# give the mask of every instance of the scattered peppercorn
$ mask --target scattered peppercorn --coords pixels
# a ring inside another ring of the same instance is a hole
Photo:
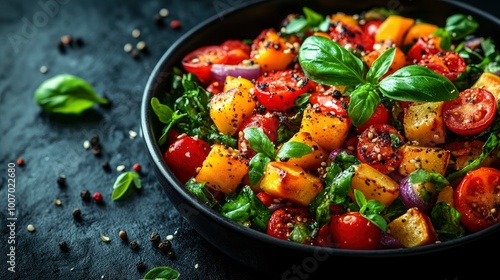
[[[137,59],[139,59],[139,51],[137,49],[133,49],[130,53],[132,57],[132,58]]]
[[[72,213],[73,216],[75,220],[80,220],[81,218],[81,210],[79,208],[75,208]]]
[[[64,241],[60,241],[59,244],[58,243],[60,249],[62,250],[60,251],[64,251],[64,252],[68,250],[68,246],[66,241],[62,240]]]
[[[174,251],[171,250],[167,252],[167,257],[171,259],[174,259],[175,258],[175,254]]]
[[[154,21],[157,26],[163,26],[164,24],[163,17],[159,14],[155,14],[153,18]]]
[[[118,235],[120,236],[118,237],[124,241],[127,241],[128,240],[128,236],[126,231],[124,230],[120,230]]]
[[[82,199],[82,200],[86,201],[90,201],[91,196],[89,191],[87,190],[82,190],[80,194],[80,196]]]
[[[30,232],[34,232],[35,231],[35,227],[31,224],[30,223],[27,227],[27,230]]]
[[[126,43],[123,48],[125,52],[130,53],[133,49],[133,48],[132,44],[128,43]]]
[[[75,39],[75,43],[78,47],[82,47],[84,44],[84,42],[82,38],[80,37],[76,37]]]
[[[171,247],[171,242],[167,240],[163,241],[158,244],[158,247],[162,252],[167,253],[170,251],[172,246]]]
[[[62,41],[58,41],[57,46],[58,50],[62,53],[64,53],[66,50],[64,43]]]
[[[62,205],[62,201],[60,199],[56,199],[55,198],[54,203],[56,206],[61,206]]]
[[[135,241],[131,241],[129,244],[129,247],[133,250],[137,250],[139,247],[139,243],[138,245],[137,241],[133,240]]]
[[[181,27],[181,22],[178,20],[172,20],[170,23],[170,27],[173,29],[177,29]]]
[[[57,178],[57,183],[59,186],[60,187],[65,187],[66,185],[65,181],[66,177],[63,175],[59,175]]]
[[[144,272],[146,268],[146,266],[142,261],[138,261],[136,265],[138,271],[140,272]]]
[[[101,149],[99,145],[95,146],[92,148],[92,150],[95,156],[100,156],[101,154]]]
[[[140,164],[136,163],[133,165],[133,169],[134,171],[139,173],[140,172],[142,168]]]
[[[91,145],[94,146],[98,146],[100,143],[100,139],[98,135],[93,135],[90,140]]]
[[[95,192],[93,195],[94,200],[99,203],[101,203],[103,201],[103,197],[101,193],[99,192]]]
[[[149,238],[153,245],[153,246],[158,247],[161,241],[161,239],[160,235],[156,232],[152,232],[150,236],[150,238]]]
[[[134,38],[138,38],[141,34],[141,33],[139,29],[136,29],[132,30],[132,35]]]
[[[148,51],[147,50],[147,46],[145,41],[139,41],[136,45],[137,50],[144,52]]]
[[[40,73],[44,74],[48,72],[48,70],[47,66],[41,66],[39,70],[40,70]]]
[[[169,13],[169,10],[166,8],[162,8],[161,10],[160,8],[159,15],[163,17],[167,17]]]
[[[23,158],[18,158],[16,162],[17,162],[17,165],[22,166],[25,164],[25,163]]]
[[[71,45],[72,43],[72,37],[69,35],[65,35],[61,37],[60,41],[65,45]]]
[[[110,162],[105,161],[107,162],[105,162],[102,164],[102,168],[107,172],[110,172],[111,171],[111,167],[109,163]]]

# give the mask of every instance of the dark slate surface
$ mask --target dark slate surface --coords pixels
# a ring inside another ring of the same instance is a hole
[[[203,1],[190,0],[150,1],[92,1],[61,0],[31,1],[1,0],[0,5],[0,34],[2,41],[0,48],[0,110],[2,114],[0,126],[0,218],[2,222],[1,235],[0,279],[139,279],[145,274],[137,270],[136,263],[141,260],[146,266],[146,271],[155,266],[165,265],[180,271],[182,279],[265,279],[266,277],[234,261],[209,244],[184,221],[165,196],[153,173],[140,135],[133,139],[129,138],[129,131],[140,132],[139,111],[143,89],[150,73],[158,60],[170,45],[185,32],[201,21],[226,9],[231,9],[245,2],[229,0]],[[59,73],[70,73],[86,80],[101,94],[114,102],[110,108],[96,106],[79,118],[59,117],[42,112],[33,99],[33,92],[42,81]],[[135,163],[142,164],[143,190],[124,202],[115,202],[110,199],[113,183],[118,174],[117,165],[125,165],[129,171]],[[25,165],[15,167],[15,234],[10,238],[9,220],[7,183],[9,163],[15,163],[20,156],[25,160]],[[492,237],[451,252],[464,258],[486,258],[477,254],[498,251],[500,246],[498,238]],[[175,236],[172,242],[176,258],[170,259],[150,245],[149,236],[154,230],[164,238],[171,234]],[[467,279],[461,273],[469,269],[451,264],[444,266],[437,260],[414,264],[421,270],[437,266],[453,279]],[[125,43],[135,43],[144,39],[150,52],[136,60],[122,50]],[[62,53],[57,48],[58,39],[65,34],[84,39],[84,47],[72,46]],[[94,135],[99,135],[103,154],[97,158],[91,151],[83,149],[83,143]],[[85,202],[80,198],[80,190],[103,193],[105,203]],[[168,8],[170,12],[163,27],[156,26],[152,16],[162,8]],[[135,251],[117,237],[121,229],[126,230],[130,241],[135,240],[139,243],[139,249]],[[493,0],[473,3],[478,7],[499,15],[498,6]],[[7,270],[11,254],[9,240],[15,240],[15,274]],[[172,30],[167,23],[177,18],[183,23],[179,30]],[[75,221],[72,216],[73,208],[81,208],[82,221]],[[66,176],[66,187],[60,187],[56,181],[59,175]],[[64,239],[70,249],[63,253],[57,244]],[[142,31],[138,39],[132,37],[131,32],[135,27]],[[112,170],[108,173],[100,166],[107,161]],[[112,240],[107,244],[100,239],[102,233]],[[374,268],[377,275],[383,275],[386,268]],[[42,74],[39,70],[41,66],[46,66],[49,72]],[[37,229],[29,233],[27,227],[30,223]],[[55,198],[62,201],[61,207],[54,204]],[[331,275],[340,275],[332,269]]]

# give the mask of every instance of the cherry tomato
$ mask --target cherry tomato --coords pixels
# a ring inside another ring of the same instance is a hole
[[[353,49],[364,52],[369,52],[373,50],[374,38],[364,32],[361,27],[357,26],[351,26],[338,21],[334,23],[333,22],[330,28],[329,34],[332,39],[339,44],[344,47],[348,45]]]
[[[312,93],[309,98],[310,103],[316,108],[325,113],[331,113],[337,116],[348,117],[346,107],[347,109],[348,104],[340,99],[335,98],[333,95],[329,94],[317,93]]]
[[[375,34],[376,34],[379,28],[379,27],[383,21],[384,20],[370,20],[361,26],[364,33],[373,38],[375,38]]]
[[[357,156],[360,161],[370,165],[382,173],[387,174],[395,170],[401,162],[403,158],[403,152],[401,148],[396,146],[396,144],[391,137],[397,137],[402,142],[404,142],[404,138],[398,131],[398,130],[390,125],[384,124],[374,124],[367,128],[359,137],[359,141],[357,147]]]
[[[183,184],[196,175],[196,169],[202,165],[210,150],[210,145],[197,137],[189,136],[185,135],[178,138],[174,143],[170,145],[164,156],[164,160],[169,167],[179,180]]]
[[[480,133],[489,127],[493,121],[497,110],[497,105],[494,96],[487,90],[480,88],[474,88],[472,89],[467,89],[461,92],[457,100],[445,102],[443,106],[443,119],[447,127],[452,131],[460,135],[474,135]]]
[[[268,223],[267,234],[274,237],[285,240],[288,240],[289,236],[293,229],[296,224],[302,224],[311,223],[313,219],[310,215],[307,207],[284,207],[280,208],[273,212]]]
[[[458,75],[466,70],[466,64],[464,60],[458,53],[454,52],[438,52],[438,53],[428,56],[419,61],[418,65],[424,66],[446,77],[451,81],[455,80],[458,76]]]
[[[255,88],[255,94],[259,102],[269,110],[276,111],[285,111],[293,107],[295,99],[300,95],[307,92],[312,87],[313,83],[306,78],[302,71],[289,69],[290,70],[283,70],[267,72],[256,79]]]
[[[364,217],[358,212],[348,212],[341,215],[332,216],[332,219],[330,223],[330,229],[333,243],[337,248],[359,250],[373,250],[378,248],[382,233],[381,229]]]
[[[313,241],[313,245],[323,247],[333,247],[332,237],[331,236],[330,225],[328,224],[326,225],[325,225],[320,228],[316,237]]]
[[[250,59],[250,55],[251,49],[249,45],[240,40],[233,40],[229,39],[231,40],[227,40],[220,45],[223,49],[227,51],[228,57],[226,64],[232,65],[236,65],[241,63],[244,60]]]
[[[222,64],[226,63],[228,59],[228,55],[227,51],[223,48],[219,46],[213,45],[209,45],[196,49],[185,56],[182,60],[182,64],[185,70],[196,75],[201,82],[206,83],[210,82],[211,77],[210,72],[212,64]]]
[[[463,178],[455,190],[454,197],[455,208],[462,214],[461,221],[464,226],[471,231],[476,232],[487,228],[499,222],[500,220],[500,187],[500,171],[496,169],[488,167],[482,167],[475,170],[468,172]]]
[[[270,207],[274,202],[274,201],[273,197],[264,192],[260,192],[256,194],[257,198],[267,207]]]
[[[213,94],[218,94],[222,92],[223,92],[224,87],[224,83],[218,82],[219,81],[214,81],[209,84],[209,86],[205,89],[209,92]]]
[[[417,64],[421,60],[427,56],[435,54],[442,50],[432,37],[422,37],[417,40],[407,52],[406,55],[408,64]]]
[[[379,103],[371,117],[363,124],[355,128],[358,133],[361,133],[367,129],[370,125],[375,124],[390,124],[390,113],[388,109],[381,103]]]
[[[238,130],[238,131],[242,131],[249,127],[262,128],[263,131],[272,142],[275,143],[277,139],[277,130],[280,124],[279,118],[275,115],[270,113],[263,114],[255,114],[246,119],[242,124]],[[248,141],[244,138],[244,133],[238,133],[238,149],[244,154],[249,157],[255,156],[255,151],[249,147]]]

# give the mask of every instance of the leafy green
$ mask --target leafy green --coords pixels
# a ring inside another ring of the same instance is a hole
[[[440,241],[445,241],[461,237],[465,235],[465,231],[464,227],[460,224],[461,213],[451,206],[445,202],[438,202],[433,208],[431,212],[430,218],[438,236]]]
[[[148,271],[141,280],[175,280],[179,279],[180,273],[177,271],[169,267],[165,266],[158,266],[160,267],[155,267]]]
[[[96,104],[107,104],[110,102],[106,99],[98,96],[94,89],[89,83],[82,79],[73,75],[65,74],[60,74],[46,80],[35,90],[34,99],[39,106],[45,111],[53,113],[66,114],[80,114],[89,109]]]
[[[354,195],[356,202],[360,208],[359,213],[364,217],[380,228],[384,232],[386,231],[387,221],[379,214],[385,209],[385,205],[379,201],[374,199],[367,201],[364,195],[360,190],[354,189]]]
[[[302,244],[311,236],[315,233],[316,229],[316,228],[314,223],[308,224],[302,224],[298,223],[296,224],[295,224],[293,229],[290,234],[288,238],[288,240],[298,243]]]
[[[473,19],[472,16],[461,14],[455,14],[447,18],[446,23],[444,28],[438,28],[433,34],[433,35],[441,37],[440,47],[444,50],[450,50],[452,45],[452,41],[460,40],[471,34],[475,32],[479,26],[478,22]]]
[[[128,171],[119,175],[116,179],[113,186],[113,191],[111,196],[112,200],[119,200],[125,198],[131,189],[132,184],[137,189],[142,189],[142,184],[138,173],[133,171]]]
[[[381,100],[380,96],[375,90],[374,86],[368,83],[364,83],[357,87],[354,91],[350,93],[350,100],[348,109],[348,113],[354,125],[358,126],[364,123],[372,116]]]
[[[215,198],[211,192],[207,190],[206,186],[206,182],[198,183],[192,179],[185,183],[186,190],[187,189],[188,190],[197,198],[203,203],[208,206],[212,208],[218,204],[217,200]]]
[[[304,16],[298,17],[291,20],[287,25],[284,33],[289,35],[291,34],[295,34],[300,36],[304,36],[305,31],[309,30],[313,30],[326,32],[328,30],[330,23],[329,19],[311,9],[305,6],[303,9]]]
[[[443,187],[444,187],[450,184],[448,180],[445,177],[438,173],[432,172],[427,171],[423,169],[418,169],[409,174],[409,182],[413,184],[416,184],[429,182],[433,184],[436,189],[436,190],[441,191]]]
[[[263,232],[267,229],[267,225],[271,216],[271,212],[256,196],[249,186],[244,186],[238,194],[234,192],[226,197],[226,202],[222,207],[220,213],[224,216],[238,223]]]

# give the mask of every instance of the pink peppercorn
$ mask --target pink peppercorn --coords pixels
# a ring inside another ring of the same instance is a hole
[[[94,200],[99,203],[102,202],[103,198],[101,193],[99,192],[95,192],[93,195]]]
[[[178,20],[172,20],[170,23],[170,27],[173,29],[177,29],[181,27],[181,22]]]
[[[141,165],[137,163],[133,165],[133,170],[136,172],[140,172],[141,170]]]

